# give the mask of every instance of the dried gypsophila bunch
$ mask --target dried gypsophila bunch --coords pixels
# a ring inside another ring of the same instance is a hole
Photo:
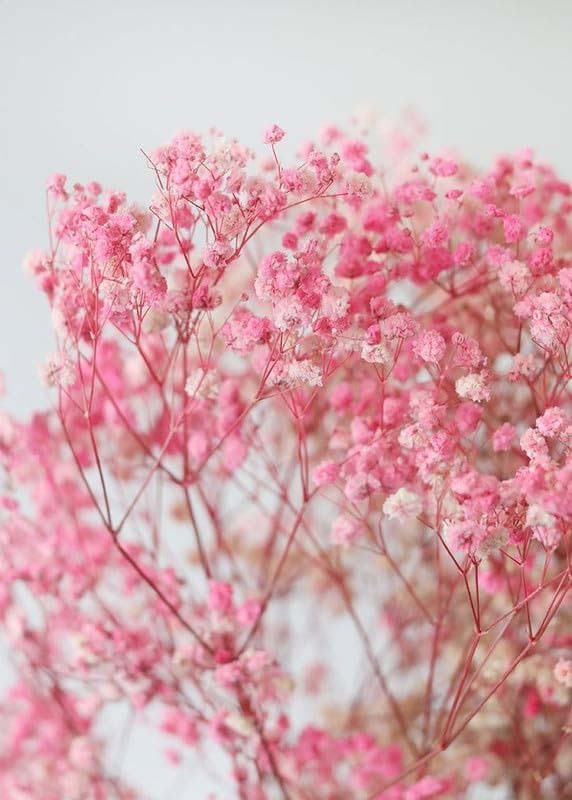
[[[53,393],[52,408],[24,422],[3,414],[0,431],[5,490],[2,496],[0,613],[20,677],[2,703],[1,795],[9,800],[96,800],[149,797],[139,772],[121,779],[109,747],[108,710],[119,707],[153,729],[168,781],[196,775],[211,760],[232,785],[209,796],[246,800],[344,798],[410,800],[488,796],[563,798],[570,790],[570,553],[572,446],[570,367],[572,208],[570,186],[528,152],[501,158],[483,174],[452,158],[403,152],[404,136],[361,135],[330,126],[288,166],[279,153],[284,132],[275,124],[265,135],[262,161],[235,141],[184,133],[146,157],[157,185],[147,211],[95,183],[70,187],[59,173],[48,182],[50,247],[29,257],[27,266],[52,308],[57,347],[43,374]]]

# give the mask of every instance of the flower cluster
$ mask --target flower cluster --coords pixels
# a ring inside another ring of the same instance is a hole
[[[19,669],[19,681],[1,703],[0,794],[8,800],[126,800],[147,797],[144,781],[118,770],[109,735],[109,709],[120,708],[153,733],[170,779],[196,773],[214,757],[222,787],[210,796],[245,800],[354,798],[361,800],[484,797],[492,790],[517,798],[564,798],[572,789],[570,733],[572,540],[572,187],[527,151],[499,159],[484,173],[448,157],[397,151],[394,142],[329,126],[288,165],[280,155],[285,131],[273,124],[264,136],[262,159],[235,141],[184,133],[145,157],[157,187],[146,209],[96,183],[72,185],[59,173],[48,181],[49,248],[31,254],[26,265],[51,307],[57,346],[43,373],[53,402],[26,422],[2,412],[0,438],[3,484],[0,499],[0,620]]]

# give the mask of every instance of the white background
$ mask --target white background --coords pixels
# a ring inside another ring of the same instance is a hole
[[[572,179],[572,105],[570,101],[572,3],[562,0],[472,0],[381,0],[365,2],[354,0],[228,0],[224,2],[152,0],[0,0],[0,194],[1,246],[0,283],[0,365],[7,379],[8,397],[2,401],[9,409],[25,414],[44,403],[37,368],[51,350],[48,309],[20,268],[25,251],[46,245],[43,186],[47,176],[56,170],[67,173],[74,182],[95,179],[144,201],[152,189],[152,181],[138,148],[152,148],[185,126],[202,131],[213,125],[255,147],[269,123],[277,122],[286,129],[293,145],[315,133],[325,122],[346,120],[361,104],[371,103],[390,116],[409,106],[417,107],[430,126],[427,148],[454,147],[482,166],[495,154],[531,145],[542,159],[551,161]]]

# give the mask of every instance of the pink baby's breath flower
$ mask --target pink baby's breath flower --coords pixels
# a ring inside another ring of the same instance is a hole
[[[420,334],[413,346],[414,352],[424,361],[430,363],[437,363],[444,357],[446,346],[445,341],[439,332],[433,330],[429,330]]]
[[[359,173],[353,173],[348,176],[346,180],[345,187],[348,195],[362,199],[366,199],[372,197],[374,192],[372,184],[370,180],[366,175]]]
[[[455,347],[453,362],[454,366],[461,366],[471,368],[476,368],[484,363],[485,359],[482,353],[478,342],[474,339],[459,332],[455,332],[452,337],[452,342]]]
[[[361,358],[368,363],[383,364],[389,364],[391,361],[391,352],[387,344],[381,342],[376,344],[372,343],[364,342],[361,349]]]
[[[477,402],[481,402],[488,401],[492,395],[484,373],[471,373],[457,379],[454,386],[459,397]]]
[[[231,584],[211,580],[209,584],[208,597],[208,605],[211,610],[224,614],[228,613],[232,606],[233,590]]]
[[[518,261],[511,261],[505,263],[501,268],[499,278],[501,286],[507,291],[513,292],[515,296],[520,296],[526,291],[531,282],[532,278],[526,265]]]
[[[325,460],[316,466],[313,471],[312,475],[315,485],[321,487],[326,486],[336,482],[340,472],[340,468],[338,464],[331,460]]]
[[[67,177],[61,173],[55,173],[47,181],[47,192],[56,199],[67,200],[69,196],[65,188]]]
[[[557,662],[554,668],[554,676],[557,682],[570,689],[572,689],[572,660],[568,659],[560,658]]]
[[[350,516],[339,516],[333,521],[331,529],[331,539],[334,544],[346,547],[353,543],[363,535],[363,528],[359,521]]]
[[[233,251],[230,243],[223,239],[219,239],[214,244],[206,246],[203,251],[202,256],[203,263],[208,267],[215,269],[220,267],[225,266]]]
[[[503,221],[503,225],[505,237],[507,243],[513,243],[518,241],[524,237],[526,230],[522,220],[516,215],[512,214],[506,216]]]
[[[420,514],[423,508],[421,499],[417,494],[403,487],[385,499],[383,506],[383,513],[390,518],[403,522]]]
[[[544,437],[557,437],[564,433],[569,428],[572,423],[572,419],[562,408],[553,406],[547,409],[536,421],[536,427]]]
[[[550,464],[550,458],[548,444],[546,440],[538,430],[529,427],[523,434],[520,439],[520,444],[521,448],[531,461],[546,466]]]
[[[511,187],[510,192],[511,195],[518,198],[522,198],[526,197],[534,192],[535,188],[532,184],[528,183],[520,183],[522,184],[515,185]]]
[[[509,423],[503,423],[494,433],[492,439],[494,452],[501,452],[509,450],[515,438],[515,427]]]
[[[375,492],[380,489],[380,484],[377,478],[373,475],[362,472],[359,472],[349,478],[346,483],[344,491],[345,495],[350,502],[354,503],[366,500]]]
[[[262,611],[262,605],[260,601],[252,599],[250,599],[238,606],[236,610],[236,618],[239,623],[244,626],[249,626],[255,623]]]
[[[458,171],[458,164],[454,161],[437,157],[432,160],[429,169],[435,175],[439,177],[449,177],[455,175]]]
[[[315,387],[319,387],[323,385],[323,376],[320,368],[309,360],[303,360],[301,361],[294,361],[289,364],[288,369],[288,379],[294,384],[303,383]]]
[[[281,141],[285,137],[285,133],[276,123],[266,130],[264,137],[264,142],[267,144],[275,144]]]
[[[446,537],[448,541],[453,549],[470,555],[474,555],[484,540],[486,533],[479,524],[472,520],[465,520],[451,523],[446,528]]]
[[[554,233],[552,229],[546,226],[540,226],[535,233],[535,241],[537,245],[543,246],[547,246],[551,244],[554,238]]]

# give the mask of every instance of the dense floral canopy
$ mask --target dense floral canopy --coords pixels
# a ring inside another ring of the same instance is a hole
[[[149,797],[143,781],[121,776],[108,735],[108,710],[119,708],[156,732],[157,759],[165,759],[167,775],[194,778],[211,761],[217,765],[216,800],[413,800],[486,796],[495,786],[518,798],[565,798],[572,794],[570,605],[572,500],[572,187],[527,152],[500,158],[484,173],[450,158],[413,154],[404,136],[381,137],[329,127],[288,166],[280,155],[284,133],[276,124],[265,135],[262,161],[236,141],[184,132],[144,158],[157,187],[147,209],[95,183],[70,185],[59,173],[48,184],[49,247],[28,257],[27,267],[50,304],[58,348],[44,370],[51,406],[27,422],[1,415],[0,450],[4,471],[0,526],[0,615],[19,676],[1,704],[0,795],[7,800],[99,800]],[[179,797],[203,797],[186,787]]]

